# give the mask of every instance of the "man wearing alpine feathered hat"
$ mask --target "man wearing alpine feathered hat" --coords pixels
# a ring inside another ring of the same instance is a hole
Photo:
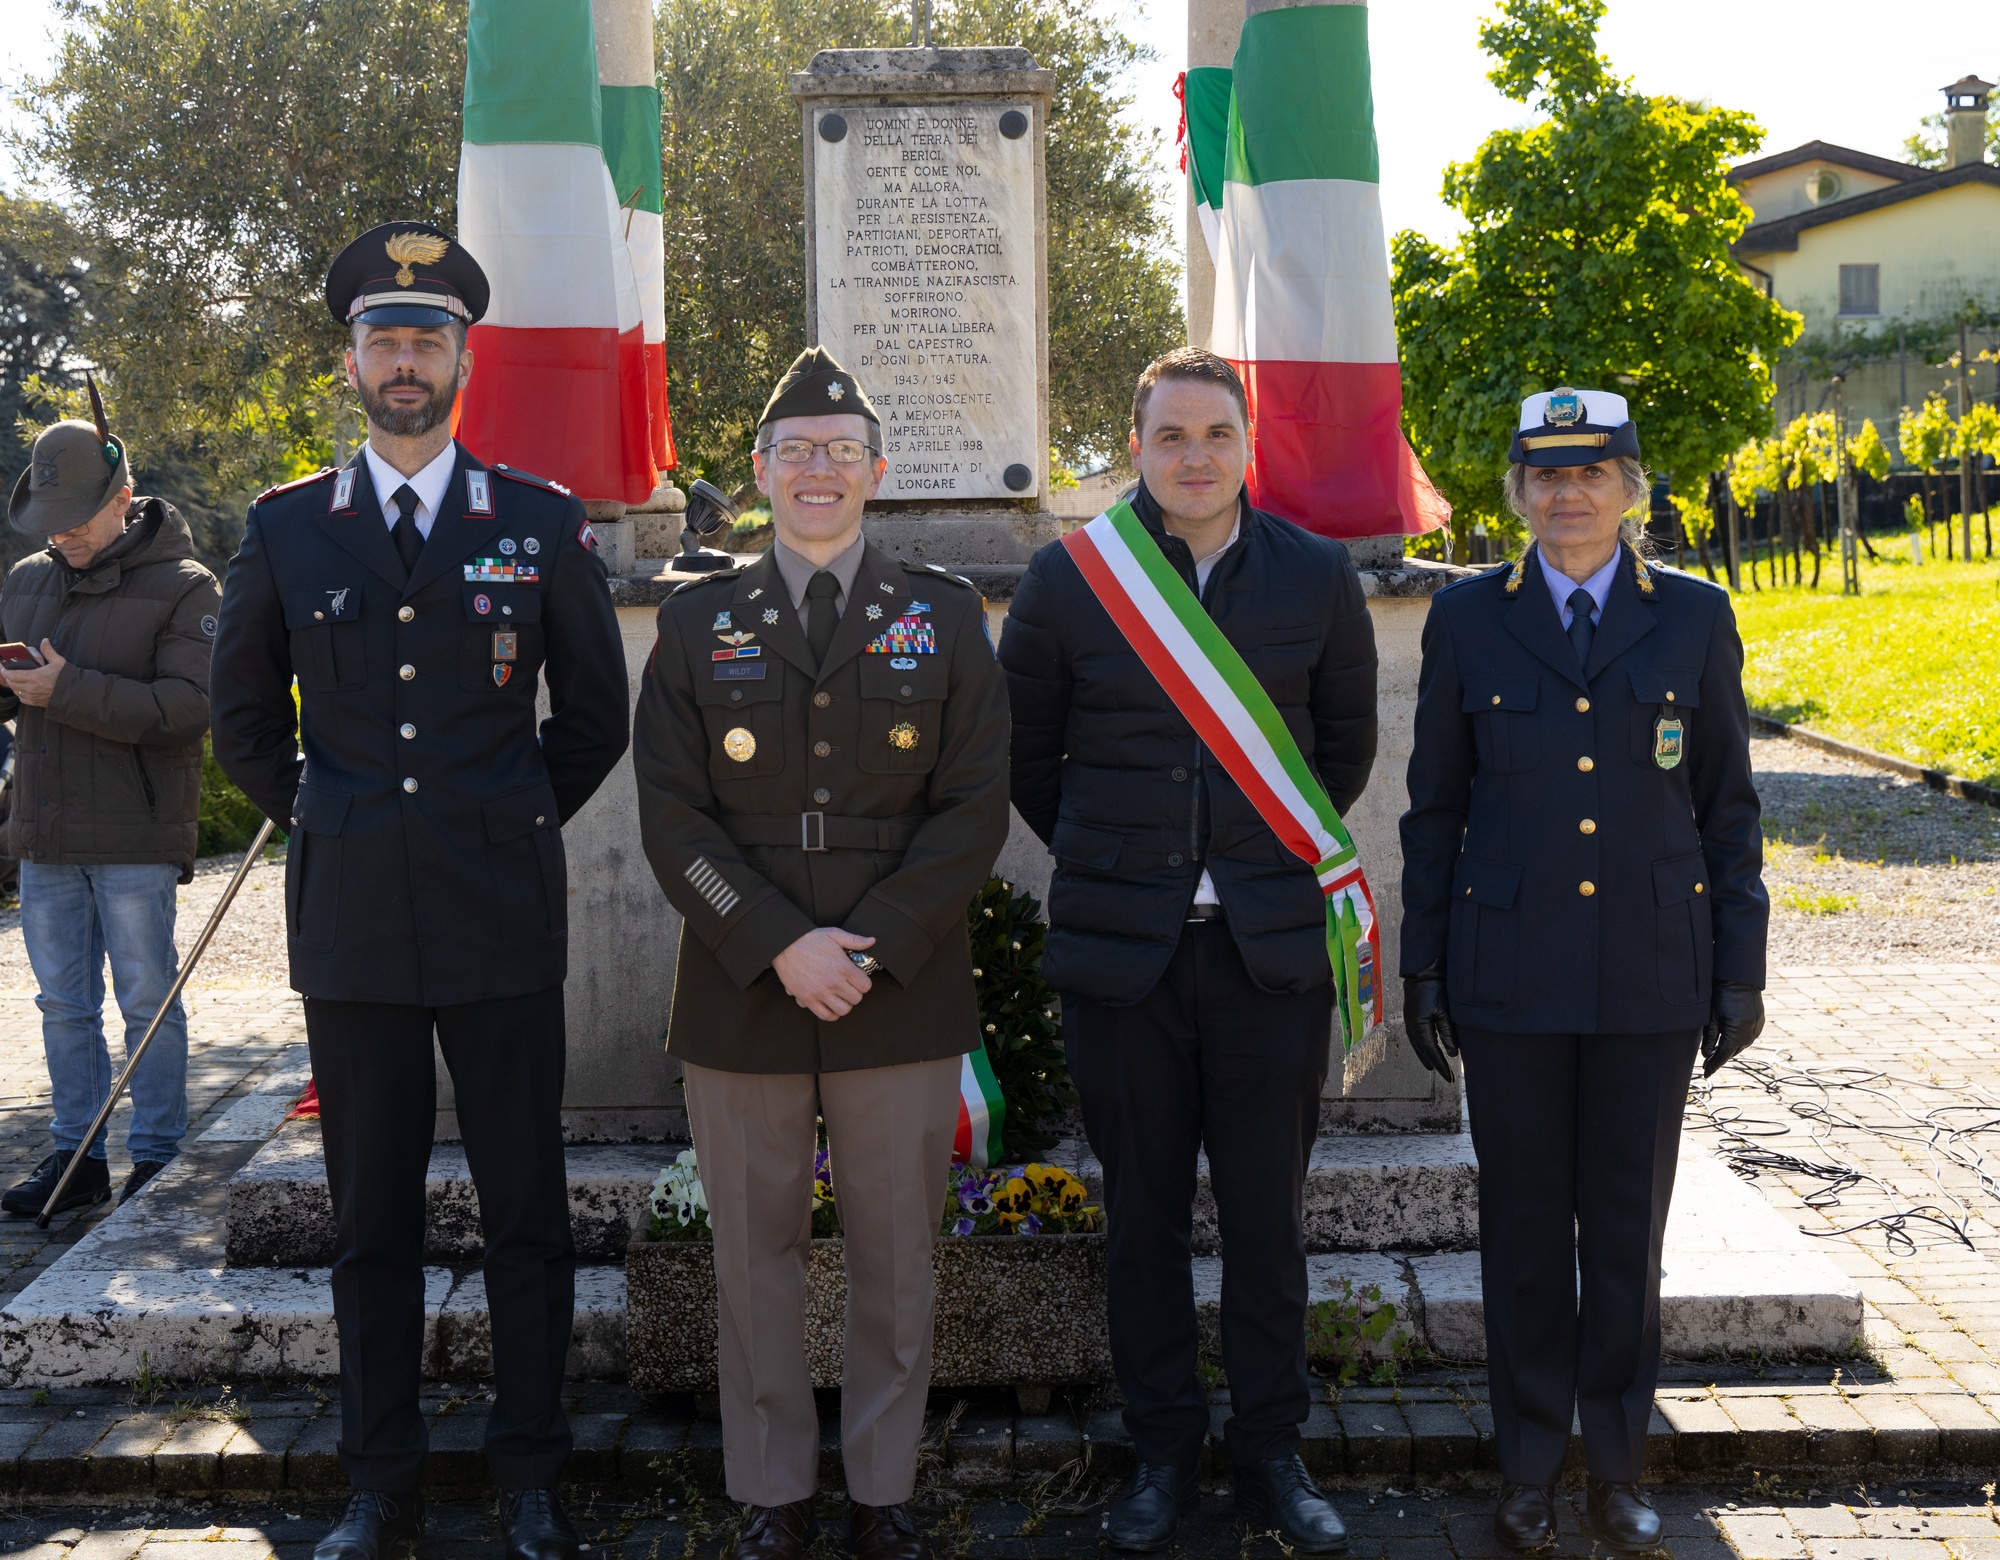
[[[1655,1547],[1661,1522],[1638,1488],[1660,1354],[1660,1263],[1690,1069],[1698,1052],[1712,1075],[1760,1032],[1768,903],[1761,882],[1760,810],[1750,768],[1741,650],[1727,591],[1649,562],[1641,523],[1651,491],[1623,396],[1562,388],[1523,401],[1503,492],[1533,537],[1519,559],[1437,592],[1425,626],[1404,841],[1402,960],[1408,1037],[1422,1062],[1448,1079],[1461,1055],[1480,1180],[1482,1282],[1497,1460],[1504,1480],[1495,1534],[1510,1549],[1536,1549],[1556,1536],[1556,1485],[1578,1422],[1588,1476],[1588,1515],[1599,1538],[1620,1551]]]

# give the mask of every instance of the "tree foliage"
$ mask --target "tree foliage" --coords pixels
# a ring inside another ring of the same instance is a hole
[[[92,276],[81,246],[59,208],[46,203],[0,197],[0,479],[10,489],[15,476],[27,463],[34,428],[50,420],[45,397],[81,383],[72,366],[78,336],[86,324]],[[0,562],[10,564],[35,545],[8,527],[0,535]]]
[[[1797,334],[1801,322],[1745,279],[1729,253],[1749,214],[1725,176],[1731,163],[1759,146],[1762,132],[1748,114],[1632,90],[1595,47],[1604,0],[1504,0],[1479,39],[1498,62],[1490,77],[1507,95],[1540,111],[1539,123],[1490,135],[1470,161],[1446,168],[1443,194],[1468,224],[1461,242],[1448,249],[1407,230],[1392,242],[1394,286],[1408,431],[1429,472],[1466,522],[1497,512],[1510,435],[1523,397],[1561,384],[1619,389],[1630,401],[1649,463],[1684,491],[1695,492],[1746,438],[1769,428],[1770,363]]]

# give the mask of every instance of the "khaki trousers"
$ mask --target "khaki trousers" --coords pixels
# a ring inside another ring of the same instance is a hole
[[[731,1499],[762,1507],[809,1499],[818,1487],[819,1428],[804,1346],[805,1304],[816,1115],[824,1117],[842,1226],[848,1289],[842,1387],[842,1447],[848,1495],[865,1505],[896,1505],[912,1497],[931,1366],[934,1298],[931,1249],[940,1222],[956,1122],[960,1060],[951,1059],[821,1074],[750,1074],[685,1065],[685,1095],[710,1214],[719,1302],[718,1337],[726,1487]]]

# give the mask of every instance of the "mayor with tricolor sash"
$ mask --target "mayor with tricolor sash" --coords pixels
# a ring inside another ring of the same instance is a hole
[[[1380,1017],[1378,941],[1370,889],[1340,815],[1363,791],[1376,753],[1376,647],[1358,575],[1344,547],[1250,506],[1243,493],[1250,443],[1245,391],[1233,367],[1211,352],[1189,346],[1156,360],[1137,382],[1130,447],[1141,481],[1126,500],[1035,557],[1016,592],[1001,648],[1013,715],[1013,803],[1055,856],[1044,972],[1061,993],[1067,1053],[1092,1147],[1104,1166],[1111,1350],[1139,1468],[1105,1515],[1105,1538],[1117,1550],[1163,1549],[1197,1498],[1210,1409],[1199,1377],[1190,1245],[1198,1154],[1206,1151],[1225,1253],[1221,1343],[1233,1411],[1223,1430],[1240,1519],[1303,1554],[1339,1553],[1346,1531],[1297,1455],[1310,1398],[1304,1343],[1306,1276],[1301,1193],[1335,1033],[1352,1042]]]

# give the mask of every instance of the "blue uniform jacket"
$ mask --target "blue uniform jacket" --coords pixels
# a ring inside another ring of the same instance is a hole
[[[1645,565],[1625,549],[1594,638],[1587,670],[1579,665],[1533,551],[1522,562],[1440,590],[1426,621],[1407,810],[1400,823],[1404,850],[1402,968],[1405,975],[1443,964],[1453,1021],[1470,1027],[1517,1033],[1646,1033],[1700,1028],[1708,1017],[1712,979],[1763,987],[1769,903],[1761,881],[1760,806],[1751,775],[1741,647],[1726,591],[1686,575]]]
[[[626,662],[601,558],[585,541],[582,502],[532,476],[482,465],[461,447],[439,516],[407,582],[364,459],[263,495],[253,506],[225,587],[211,671],[213,745],[219,764],[290,837],[286,884],[291,984],[308,997],[440,1006],[526,994],[558,984],[566,975],[567,883],[560,825],[585,803],[625,751],[629,730]],[[538,682],[546,678],[550,715],[536,727]]]

